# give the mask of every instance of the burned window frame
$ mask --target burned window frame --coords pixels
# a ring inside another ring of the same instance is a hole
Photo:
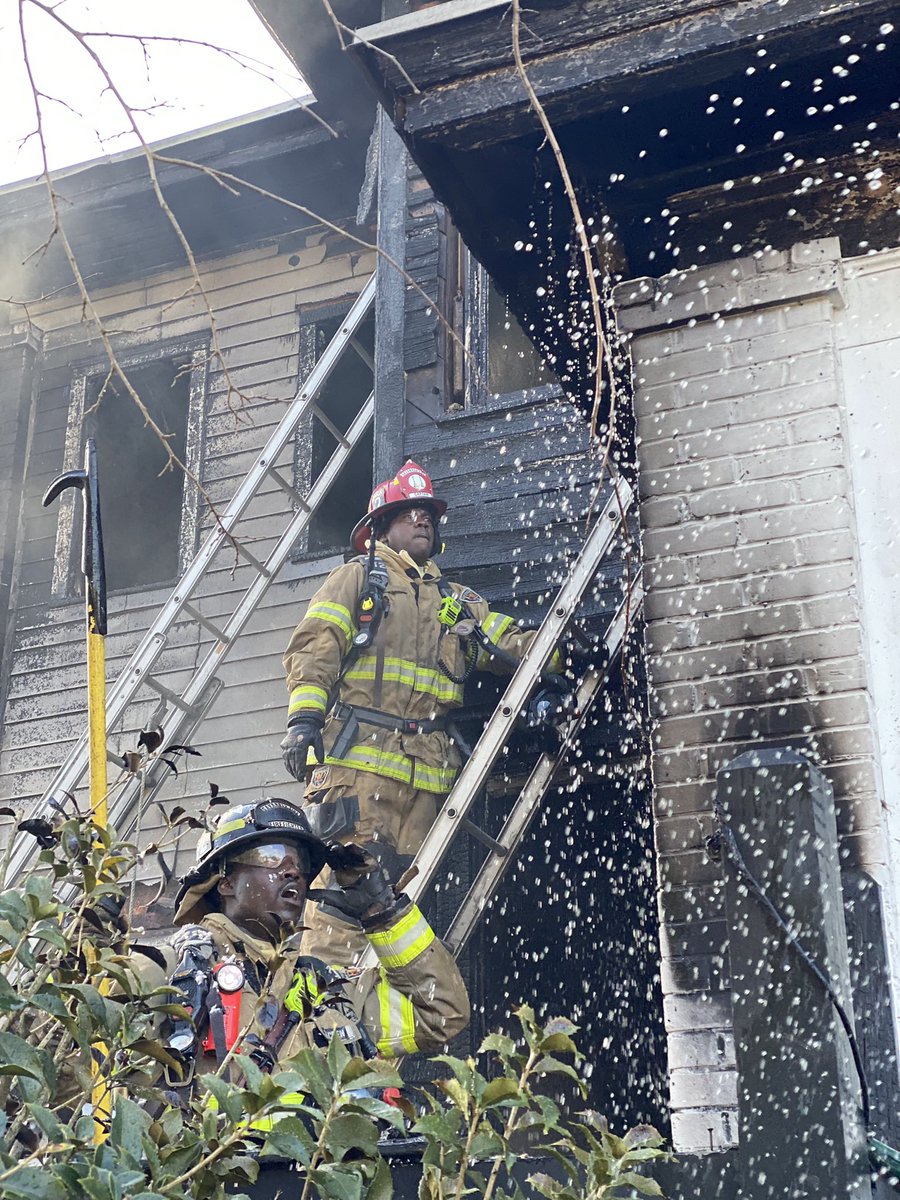
[[[298,307],[298,380],[301,387],[318,361],[317,348],[317,329],[325,321],[344,319],[357,298],[357,294],[353,293],[334,301]],[[294,442],[293,481],[295,491],[302,497],[306,496],[312,486],[313,443],[316,417],[311,413],[298,423]],[[314,514],[297,539],[291,553],[291,561],[296,562],[330,558],[342,552],[342,546],[310,548],[310,529]],[[293,502],[293,509],[296,513],[302,506],[299,499]],[[366,397],[361,396],[359,402],[360,409]],[[367,479],[367,490],[372,482]],[[375,379],[373,368],[373,389]]]
[[[562,388],[554,381],[505,392],[492,392],[489,387],[490,359],[489,318],[489,296],[492,281],[487,271],[469,251],[457,232],[453,230],[457,250],[452,324],[459,341],[454,343],[449,357],[452,365],[450,387],[451,405],[460,405],[464,412],[485,411],[528,404],[562,395]]]
[[[124,371],[166,359],[182,359],[190,377],[186,434],[185,465],[190,473],[184,476],[179,541],[177,578],[116,589],[116,594],[146,591],[172,584],[181,576],[196,552],[199,531],[201,493],[198,484],[202,464],[209,355],[208,340],[188,338],[156,344],[151,348],[117,350],[117,358]],[[80,574],[77,568],[76,505],[75,490],[68,489],[60,495],[55,545],[51,594],[54,599],[65,601],[77,599],[80,594]],[[84,457],[86,404],[91,385],[108,377],[110,368],[108,360],[80,365],[73,373],[69,388],[69,400],[64,448],[63,471],[80,469]]]

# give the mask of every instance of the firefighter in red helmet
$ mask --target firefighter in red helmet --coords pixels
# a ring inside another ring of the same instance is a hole
[[[413,861],[462,763],[447,727],[448,714],[462,705],[465,679],[475,668],[510,673],[535,635],[519,629],[511,617],[492,611],[486,601],[468,587],[446,581],[433,560],[441,546],[437,526],[448,505],[434,495],[428,472],[411,460],[394,477],[374,489],[367,513],[352,530],[351,542],[360,557],[335,569],[312,599],[286,650],[284,661],[289,692],[288,733],[282,745],[286,769],[305,785],[305,812],[315,833],[324,839],[358,843],[381,862],[395,882]],[[335,965],[350,966],[366,946],[361,929],[324,908],[312,915],[303,950]]]

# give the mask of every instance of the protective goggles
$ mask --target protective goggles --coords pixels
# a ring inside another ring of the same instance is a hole
[[[433,527],[436,523],[436,516],[433,509],[425,507],[414,507],[401,511],[394,519],[395,521],[415,524],[426,519]]]
[[[278,843],[275,842],[252,846],[241,852],[227,857],[227,865],[238,864],[278,871],[289,865],[294,866],[302,874],[309,876],[311,872],[311,864],[307,850],[302,845]]]

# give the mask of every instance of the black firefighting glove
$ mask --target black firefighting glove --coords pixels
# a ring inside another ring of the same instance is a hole
[[[318,903],[324,914],[346,921],[358,922],[365,917],[380,916],[395,906],[397,898],[388,873],[377,859],[357,845],[333,847],[329,860],[333,873],[332,879],[325,888],[310,889],[308,898]]]
[[[595,630],[589,631],[579,627],[570,629],[560,649],[568,669],[566,674],[573,674],[580,679],[591,666],[601,671],[607,664],[609,651],[604,636]]]
[[[304,781],[307,769],[308,749],[312,747],[315,759],[320,763],[324,761],[324,750],[321,731],[324,721],[320,716],[304,716],[292,722],[281,745],[283,761],[288,772],[298,781]]]

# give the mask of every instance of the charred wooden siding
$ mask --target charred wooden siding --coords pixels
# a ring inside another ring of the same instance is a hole
[[[31,443],[26,463],[20,553],[16,569],[18,598],[7,656],[9,684],[0,752],[0,796],[25,803],[41,795],[64,756],[84,728],[86,708],[82,602],[51,595],[58,511],[41,508],[41,495],[63,466],[72,379],[86,365],[102,361],[102,347],[88,337],[79,306],[68,300],[45,304],[31,319],[43,332],[41,359],[37,367]],[[297,389],[300,314],[353,298],[373,268],[373,258],[335,235],[314,229],[291,241],[290,253],[271,244],[205,265],[202,279],[215,312],[219,341],[232,383],[242,394],[232,396],[220,362],[209,361],[204,404],[200,479],[211,504],[220,508],[227,502]],[[291,566],[273,587],[220,674],[227,685],[218,705],[193,739],[203,755],[197,767],[173,780],[163,795],[189,809],[200,804],[211,777],[234,799],[255,798],[273,790],[299,799],[299,787],[285,777],[277,745],[284,725],[285,694],[279,655],[318,578],[335,563],[331,560]],[[122,354],[144,352],[190,337],[210,344],[209,315],[184,272],[169,272],[104,294],[98,304]],[[115,680],[170,590],[154,587],[111,594],[107,648],[108,680]],[[212,620],[232,611],[237,590],[248,583],[245,565],[219,560],[203,586],[202,612]],[[176,682],[195,666],[207,641],[181,623],[172,630],[159,673]],[[274,486],[254,502],[245,534],[252,549],[273,540],[284,518],[284,497]],[[154,703],[148,697],[126,715],[126,728],[112,730],[112,749],[129,749]],[[144,813],[144,837],[160,824],[158,813]],[[199,537],[214,519],[205,506]],[[361,506],[368,491],[369,478],[360,481]],[[115,512],[106,512],[105,523],[116,520]],[[173,866],[184,869],[184,854]]]
[[[583,1049],[602,1065],[590,1100],[619,1124],[648,1119],[665,1126],[664,1041],[655,914],[655,876],[648,772],[642,768],[638,687],[628,696],[617,679],[534,823],[462,960],[476,1014],[467,1036],[474,1051],[487,1030],[508,1021],[510,1004],[552,996],[555,1010],[568,1012],[585,1029]],[[487,397],[485,387],[462,389],[483,403],[463,409],[447,386],[446,361],[454,352],[447,323],[470,345],[487,337],[486,329],[461,328],[453,305],[457,284],[448,261],[445,212],[415,169],[410,174],[405,250],[407,271],[433,301],[431,305],[407,285],[405,313],[406,429],[392,468],[412,456],[430,472],[436,493],[449,503],[440,569],[484,595],[493,607],[529,625],[540,622],[584,542],[588,514],[598,508],[597,481],[603,456],[590,446],[588,423],[573,404],[549,388]],[[474,816],[484,829],[499,833],[500,795],[517,791],[534,761],[534,730],[515,734]],[[461,897],[461,881],[471,880],[484,856],[480,847],[460,836],[452,848],[442,879],[427,908],[439,931],[446,927]],[[620,546],[600,569],[581,616],[594,626],[617,606],[628,564]],[[460,727],[472,741],[502,691],[503,681],[480,673],[470,679]]]

